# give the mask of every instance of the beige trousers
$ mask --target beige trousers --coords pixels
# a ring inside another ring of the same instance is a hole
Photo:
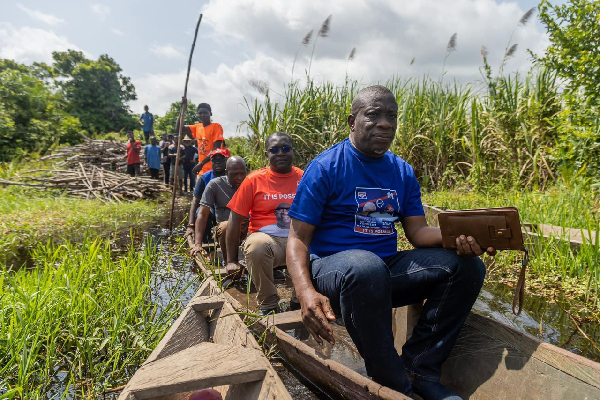
[[[214,232],[215,236],[215,240],[218,244],[221,249],[225,263],[227,265],[227,258],[226,237],[227,227],[228,221],[219,222],[216,227]],[[248,230],[249,221],[247,218],[241,225],[240,243],[246,238]]]
[[[279,298],[274,282],[273,275],[273,269],[286,264],[286,254],[287,238],[276,237],[260,232],[254,232],[249,235],[243,246],[243,250],[246,262],[251,278],[257,289],[257,296],[259,309],[265,310],[277,307]]]

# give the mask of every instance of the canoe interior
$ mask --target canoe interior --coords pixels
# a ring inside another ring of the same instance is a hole
[[[539,340],[490,318],[470,313],[449,358],[443,367],[442,382],[464,398],[483,399],[515,398],[552,399],[600,399],[600,364]],[[377,384],[366,377],[361,359],[356,362],[356,350],[343,326],[335,326],[336,341],[354,356],[348,366],[336,362],[329,345],[321,346],[302,332],[301,314],[297,311],[278,314],[251,327],[256,332],[261,335],[267,327],[267,342],[275,345],[289,363],[332,396],[343,398],[406,398],[399,393]],[[393,325],[396,349],[401,353],[403,345],[409,337],[420,313],[420,304],[394,309]],[[245,311],[254,311],[256,306],[252,290],[249,298],[245,287],[234,286],[226,291],[225,295],[234,308]],[[286,281],[282,287],[288,291],[278,289],[283,298],[291,292],[291,282]],[[200,263],[201,267],[210,273],[207,265]]]
[[[119,397],[123,399],[187,399],[194,391],[207,388],[212,388],[220,392],[224,399],[292,399],[252,334],[230,303],[226,301],[213,278],[208,277],[152,353],[132,378]]]

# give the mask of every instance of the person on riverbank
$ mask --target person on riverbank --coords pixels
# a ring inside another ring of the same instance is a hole
[[[193,139],[188,138],[184,138],[183,141],[184,148],[184,152],[186,156],[183,165],[184,177],[183,175],[184,185],[184,191],[188,193],[188,179],[189,181],[189,191],[193,192],[196,182],[196,174],[192,173],[193,168],[197,165],[198,155],[198,150],[192,145]]]
[[[159,175],[161,163],[161,149],[157,142],[156,137],[152,136],[150,139],[150,144],[145,146],[144,152],[145,158],[145,163],[149,169],[151,178],[157,180],[159,179]]]
[[[210,157],[211,151],[225,146],[223,130],[221,125],[211,121],[212,112],[210,104],[205,103],[198,104],[197,112],[200,123],[192,125],[184,125],[182,131],[184,135],[187,135],[197,140],[198,158],[199,162],[193,170],[194,173],[201,174],[208,172],[212,169]],[[179,119],[176,125],[176,130],[179,131]],[[183,102],[186,103],[187,99],[183,98]]]
[[[195,245],[190,252],[191,256],[195,256],[198,252],[202,252],[206,257],[206,253],[202,248],[203,239],[207,226],[207,222],[210,217],[211,209],[215,209],[216,221],[215,238],[221,249],[226,265],[227,261],[227,245],[225,241],[230,210],[227,206],[233,196],[247,175],[247,170],[246,165],[242,157],[237,156],[233,156],[227,159],[226,166],[226,175],[212,179],[207,185],[200,201],[200,205],[195,224]],[[248,228],[248,220],[246,219],[242,225],[239,245],[246,237]]]
[[[373,86],[361,90],[354,99],[348,121],[350,137],[317,156],[307,167],[289,213],[291,224],[287,250],[287,264],[301,305],[303,322],[316,341],[322,344],[322,339],[335,343],[329,321],[335,320],[335,314],[341,315],[351,337],[364,360],[368,375],[375,381],[410,396],[413,392],[425,399],[460,398],[439,383],[441,369],[480,290],[485,274],[485,266],[478,256],[484,252],[472,237],[458,236],[457,251],[443,250],[441,230],[427,225],[421,200],[421,191],[412,167],[399,157],[388,151],[396,132],[398,106],[394,95],[384,86]],[[394,347],[392,328],[392,309],[425,300],[423,311],[410,339],[404,344],[401,357]],[[402,224],[406,237],[416,249],[397,252],[397,221]],[[494,249],[489,248],[487,253],[494,254]]]
[[[168,155],[169,146],[173,143],[173,135],[165,133],[162,134],[162,139],[159,145],[161,148],[162,157],[161,162],[163,166],[164,176],[164,181],[165,185],[169,185],[170,181],[170,169],[171,163],[170,159]]]
[[[169,146],[168,155],[171,163],[170,168],[170,181],[171,185],[175,185],[175,171],[177,170],[177,182],[180,192],[180,196],[183,196],[183,169],[182,164],[185,160],[185,156],[183,148],[183,145],[179,144],[178,136],[174,136],[173,143]],[[177,148],[178,146],[180,150],[179,163],[178,167],[176,170]]]
[[[140,159],[141,143],[139,140],[135,140],[133,132],[129,131],[127,134],[128,141],[126,145],[127,153],[127,172],[131,177],[140,176],[140,165],[141,161]]]
[[[227,148],[220,148],[212,151],[210,155],[213,169],[203,174],[198,180],[195,186],[189,214],[189,220],[188,227],[184,236],[185,237],[194,235],[195,227],[195,222],[197,217],[199,204],[207,185],[213,178],[225,176],[226,172],[226,163],[231,154]],[[204,231],[205,233],[203,241],[206,243],[211,240],[210,232],[216,220],[215,213],[212,209],[207,222],[207,226]]]
[[[139,117],[139,122],[142,127],[146,146],[149,142],[150,136],[154,136],[154,128],[153,130],[155,120],[153,114],[149,112],[149,108],[147,104],[144,107],[144,113]]]
[[[278,219],[284,211],[285,205],[294,199],[303,171],[293,165],[293,142],[288,134],[281,132],[273,132],[265,141],[265,153],[270,165],[250,173],[233,197],[228,205],[231,211],[226,235],[227,253],[227,273],[233,273],[241,269],[238,259],[238,244],[240,240],[241,223],[250,214],[249,234],[243,245],[243,250],[248,270],[257,289],[260,315],[266,315],[277,310],[279,298],[274,282],[274,268],[285,265],[287,239],[289,228],[278,226]]]

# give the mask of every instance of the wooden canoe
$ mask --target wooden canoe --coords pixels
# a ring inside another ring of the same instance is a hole
[[[201,389],[212,388],[220,392],[224,399],[292,399],[287,390],[256,341],[253,335],[225,297],[212,277],[209,274],[194,296],[143,365],[139,368],[121,393],[119,399],[187,399],[193,392]]]
[[[517,398],[540,399],[600,399],[600,364],[587,359],[518,331],[498,321],[472,312],[468,317],[450,356],[443,367],[441,382],[465,398],[482,399],[512,399]],[[345,365],[331,359],[328,352],[314,344],[309,346],[307,341],[301,341],[290,335],[292,331],[303,327],[299,311],[288,311],[260,320],[250,328],[260,335],[265,334],[268,344],[275,347],[286,361],[301,374],[333,398],[369,398],[400,399],[408,397],[376,383]],[[394,310],[393,326],[396,348],[400,354],[403,345],[410,336],[420,313],[420,305],[414,305]],[[224,297],[236,310],[247,312],[249,301],[243,306],[234,287],[223,292]],[[208,264],[198,258],[195,263],[208,276],[212,273]],[[353,347],[349,341],[338,338],[342,344]]]

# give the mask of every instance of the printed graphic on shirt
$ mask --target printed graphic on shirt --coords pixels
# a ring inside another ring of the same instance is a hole
[[[274,236],[283,237],[288,237],[290,227],[291,219],[288,214],[292,203],[285,203],[285,202],[277,205],[274,211],[274,213],[276,220],[276,224],[267,225],[259,229],[260,232],[266,233]],[[295,197],[295,194],[290,194],[292,199]],[[285,195],[284,193],[279,195]]]
[[[354,230],[356,232],[372,235],[389,235],[395,232],[394,222],[398,220],[399,212],[398,214],[399,206],[397,192],[391,189],[355,187],[355,198],[357,205]]]

